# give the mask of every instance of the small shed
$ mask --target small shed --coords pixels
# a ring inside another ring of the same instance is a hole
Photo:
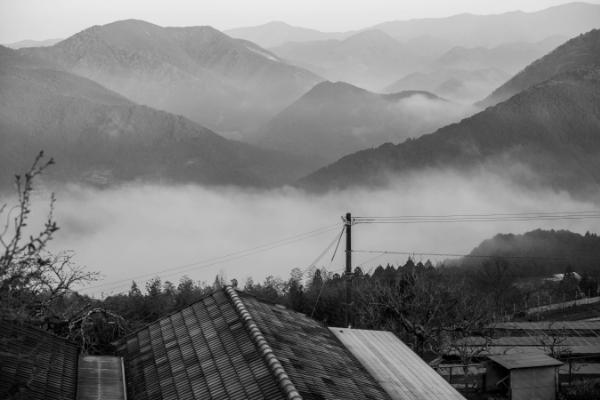
[[[489,357],[486,367],[485,387],[487,392],[497,392],[513,400],[552,400],[556,399],[557,377],[557,367],[561,366],[563,363],[542,353],[517,353],[519,354],[495,355]]]

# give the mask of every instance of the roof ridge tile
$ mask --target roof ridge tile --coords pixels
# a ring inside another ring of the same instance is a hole
[[[283,392],[288,400],[302,400],[301,396],[286,372],[254,320],[238,294],[231,286],[228,285],[223,289],[233,304],[237,312],[240,316],[254,343],[272,374],[275,378],[280,388]]]

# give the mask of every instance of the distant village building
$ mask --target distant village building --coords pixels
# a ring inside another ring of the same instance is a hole
[[[565,277],[565,273],[557,273],[545,279],[545,280],[554,282],[558,282],[562,281]],[[573,278],[578,281],[581,281],[582,278],[581,275],[576,272],[572,272],[570,273]]]
[[[564,363],[545,355],[537,353],[518,353],[520,354],[500,355],[490,356],[486,366],[485,387],[486,391],[500,394],[511,400],[555,400],[557,388],[557,368]]]
[[[229,287],[216,291],[193,304],[144,327],[115,343],[116,353],[109,356],[81,356],[74,345],[46,332],[27,327],[2,328],[0,346],[0,398],[9,391],[22,390],[27,399],[87,399],[170,400],[197,399],[298,399],[313,400],[336,399],[460,400],[465,399],[413,352],[391,333],[326,327],[305,315],[274,304],[264,302]],[[23,359],[35,342],[43,343],[28,362]],[[19,343],[12,348],[5,346],[5,335]],[[41,357],[45,362],[36,362]]]

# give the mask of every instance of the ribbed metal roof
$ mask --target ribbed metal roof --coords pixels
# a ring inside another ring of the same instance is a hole
[[[458,392],[423,360],[391,332],[335,328],[330,328],[331,332],[341,341],[388,393],[393,399],[404,400],[464,400],[463,396]]]
[[[491,360],[510,370],[515,369],[559,366],[563,364],[563,363],[553,358],[543,354],[537,353],[520,353],[516,354],[498,355],[487,357]]]
[[[77,394],[77,400],[126,400],[124,385],[124,372],[122,368],[122,360],[120,357],[108,356],[82,356],[79,360],[78,371]]]

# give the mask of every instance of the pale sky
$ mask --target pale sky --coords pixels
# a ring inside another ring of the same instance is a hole
[[[570,2],[563,0],[370,0],[154,0],[0,0],[0,43],[9,43],[27,39],[36,40],[67,37],[93,25],[98,25],[129,18],[141,19],[164,26],[210,25],[221,30],[237,27],[257,25],[275,20],[284,21],[290,24],[328,31],[342,31],[358,29],[386,21],[428,17],[443,17],[466,12],[477,14],[493,14],[516,10],[533,11]],[[589,3],[599,3],[600,0],[590,0]]]

